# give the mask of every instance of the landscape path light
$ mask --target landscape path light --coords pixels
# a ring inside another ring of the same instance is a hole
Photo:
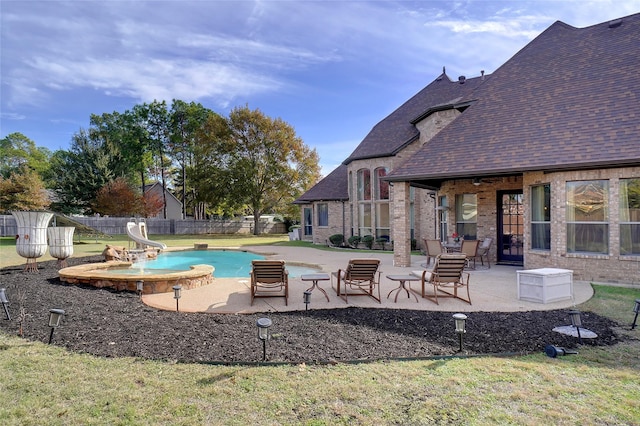
[[[176,310],[178,313],[179,309],[179,299],[181,298],[181,294],[182,288],[180,285],[176,285],[174,286],[173,287],[174,293],[174,297],[176,300]]]
[[[5,314],[7,320],[11,320],[10,313],[9,313],[7,305],[9,304],[9,302],[6,295],[6,289],[4,288],[0,288],[0,303],[2,303],[5,313]]]
[[[461,352],[463,349],[463,336],[466,332],[466,324],[467,316],[461,313],[457,313],[453,315],[455,323],[455,331],[459,336],[459,351]]]
[[[51,329],[48,343],[51,344],[54,332],[56,328],[60,325],[62,318],[65,314],[65,311],[61,309],[50,309],[49,314],[49,322],[48,324]]]
[[[258,338],[262,341],[263,347],[263,354],[262,361],[266,361],[266,342],[270,337],[269,327],[272,325],[272,321],[268,318],[260,318],[257,320],[258,334]]]
[[[633,310],[635,314],[634,321],[633,321],[631,329],[634,329],[636,326],[637,321],[639,313],[640,313],[640,299],[636,299],[635,301],[635,305]]]
[[[311,300],[311,296],[312,292],[310,290],[306,290],[303,294],[304,302],[305,306],[305,310],[308,310],[308,306]]]

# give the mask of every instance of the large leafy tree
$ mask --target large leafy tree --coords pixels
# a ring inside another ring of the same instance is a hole
[[[0,176],[0,212],[4,213],[8,213],[13,210],[19,211],[24,210],[42,210],[47,208],[50,203],[45,190],[43,182],[38,173],[27,166],[24,165],[17,170],[12,171],[7,178]]]
[[[225,201],[245,205],[254,218],[254,234],[260,234],[259,217],[264,213],[275,213],[284,210],[302,190],[315,183],[319,178],[318,156],[315,150],[306,146],[296,134],[294,128],[279,118],[273,119],[265,115],[259,109],[251,110],[246,106],[233,109],[227,121],[228,128],[226,137],[209,141],[218,159],[220,178],[226,192]]]
[[[35,142],[30,139],[21,133],[12,133],[0,140],[0,176],[7,178],[14,172],[20,172],[24,165],[38,173],[41,177],[45,177],[49,166],[48,162],[52,154],[47,148],[36,146]]]

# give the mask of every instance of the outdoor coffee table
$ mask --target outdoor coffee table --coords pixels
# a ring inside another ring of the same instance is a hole
[[[396,288],[391,290],[386,298],[389,298],[392,293],[396,291],[395,300],[393,301],[397,302],[398,294],[403,290],[407,292],[408,298],[410,298],[410,295],[413,295],[417,303],[419,303],[417,296],[411,291],[410,284],[411,281],[420,281],[421,277],[410,275],[387,275],[386,277],[390,280],[399,282],[399,286]],[[404,283],[409,282],[408,286]]]
[[[314,274],[307,274],[301,275],[300,279],[303,281],[312,281],[313,285],[306,290],[312,292],[315,287],[322,292],[325,296],[328,302],[330,301],[329,297],[325,290],[318,285],[318,281],[329,281],[330,279],[329,274],[323,273],[318,273]]]

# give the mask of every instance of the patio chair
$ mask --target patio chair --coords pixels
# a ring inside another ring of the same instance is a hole
[[[427,259],[426,265],[428,266],[431,262],[432,258],[435,264],[436,257],[444,252],[440,240],[434,239],[425,239],[423,240],[425,247]]]
[[[487,261],[488,268],[490,268],[490,263],[489,252],[493,239],[493,238],[488,237],[490,238],[486,238],[481,242],[483,243],[479,246],[475,257],[480,258],[482,266],[483,265],[484,266],[483,256],[484,257],[485,257]],[[474,261],[475,263],[475,258]]]
[[[348,296],[366,295],[381,303],[380,290],[380,277],[381,271],[378,270],[380,262],[378,259],[351,259],[348,264],[345,270],[340,269],[336,272],[332,273],[331,280],[332,284],[335,289],[338,296],[341,297],[348,303]],[[374,288],[377,288],[377,298],[374,292]],[[334,278],[337,280],[334,287]]]
[[[469,289],[469,273],[464,271],[467,261],[467,255],[460,253],[453,254],[443,254],[437,257],[432,271],[412,271],[412,274],[421,277],[421,296],[433,301],[438,304],[438,296],[456,298],[471,304]],[[467,297],[466,299],[458,294],[458,290],[466,287]],[[426,288],[429,284],[433,286],[433,294],[431,295],[426,292]]]
[[[460,249],[460,253],[467,255],[467,266],[470,267],[471,260],[473,260],[473,270],[476,266],[476,258],[478,254],[479,240],[463,240]]]
[[[252,270],[250,274],[251,280],[251,305],[253,305],[255,298],[274,297],[284,297],[286,306],[288,303],[288,272],[285,268],[285,262],[281,260],[252,260]]]

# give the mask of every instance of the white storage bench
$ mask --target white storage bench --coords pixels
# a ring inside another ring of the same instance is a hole
[[[541,268],[539,269],[525,270],[517,271],[517,285],[518,299],[528,301],[542,303],[546,303],[569,299],[573,297],[573,270],[550,268]]]

